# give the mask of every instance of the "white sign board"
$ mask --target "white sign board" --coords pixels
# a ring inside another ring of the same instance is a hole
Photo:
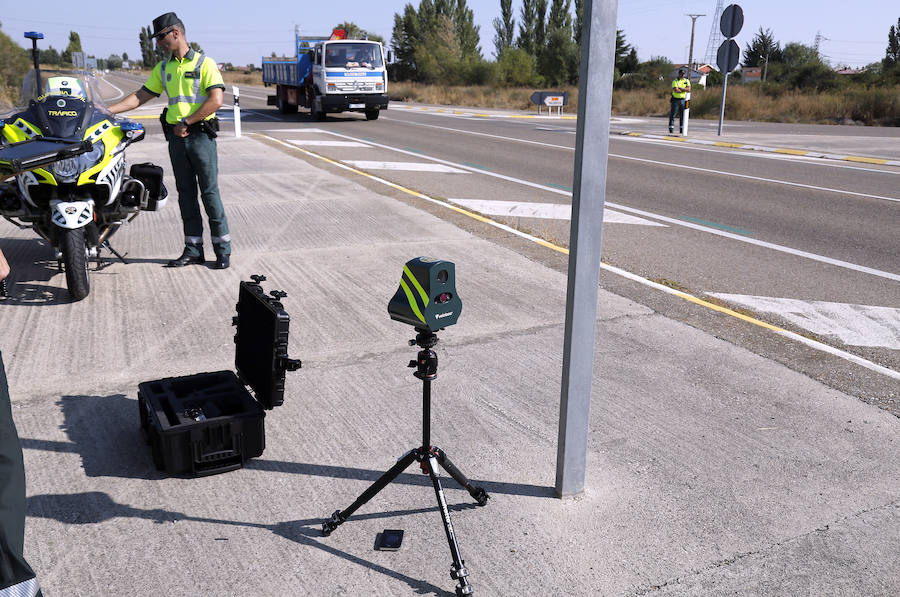
[[[544,99],[544,105],[552,107],[560,107],[564,105],[564,99],[562,95],[558,95],[556,96],[546,96]]]

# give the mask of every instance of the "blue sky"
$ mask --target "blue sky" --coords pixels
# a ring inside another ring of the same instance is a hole
[[[0,13],[1,29],[25,48],[31,45],[21,34],[33,30],[45,33],[44,46],[65,49],[71,29],[79,33],[85,52],[101,57],[127,52],[131,56],[139,55],[138,32],[161,13],[174,9],[185,22],[189,40],[197,41],[206,52],[220,62],[259,64],[262,56],[273,52],[291,54],[294,25],[299,26],[303,35],[327,34],[336,23],[351,21],[390,40],[394,14],[402,11],[407,2],[400,0],[345,0],[329,11],[327,3],[229,0],[191,4],[183,7],[101,0],[78,4],[83,10],[75,13],[72,1],[44,0],[38,4],[8,0]],[[736,39],[742,49],[760,27],[770,28],[781,43],[796,41],[812,45],[818,32],[825,37],[819,48],[832,64],[864,65],[884,58],[889,27],[900,19],[900,5],[894,0],[862,0],[850,3],[830,0],[740,0],[746,23]],[[712,0],[619,0],[618,28],[625,30],[626,39],[637,48],[640,60],[663,55],[675,62],[686,62],[692,24],[686,13],[706,13],[697,20],[694,48],[695,58],[702,60],[707,48],[717,2]],[[468,0],[481,34],[481,44],[485,57],[493,57],[493,19],[500,15],[500,0]],[[512,0],[517,19],[521,0]]]

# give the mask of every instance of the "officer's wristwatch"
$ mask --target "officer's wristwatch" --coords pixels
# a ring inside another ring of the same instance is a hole
[[[186,128],[190,127],[186,120],[186,117],[182,117],[180,121],[180,123],[184,125],[185,129]]]

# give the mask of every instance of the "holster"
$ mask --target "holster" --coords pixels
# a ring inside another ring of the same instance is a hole
[[[172,135],[172,131],[173,125],[167,124],[166,116],[168,108],[166,106],[161,113],[159,119],[161,123],[164,136],[165,140],[168,142]]]

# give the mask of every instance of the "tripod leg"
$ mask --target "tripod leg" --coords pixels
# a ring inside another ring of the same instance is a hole
[[[435,448],[439,464],[446,470],[448,474],[470,493],[473,499],[475,499],[479,506],[485,506],[490,495],[485,490],[473,485],[467,478],[452,462],[446,454],[439,448]]]
[[[379,492],[395,478],[415,460],[417,456],[417,450],[411,450],[398,460],[396,464],[387,471],[358,497],[349,507],[344,510],[338,510],[334,512],[329,520],[323,522],[322,529],[322,536],[328,536],[341,524],[349,518],[355,511],[367,502]]]
[[[468,572],[461,558],[457,541],[440,481],[437,472],[437,463],[434,456],[429,456],[426,461],[428,473],[432,481],[436,495],[453,561],[451,568],[451,578],[460,581],[455,590],[457,596],[473,595],[473,586],[467,581]]]

